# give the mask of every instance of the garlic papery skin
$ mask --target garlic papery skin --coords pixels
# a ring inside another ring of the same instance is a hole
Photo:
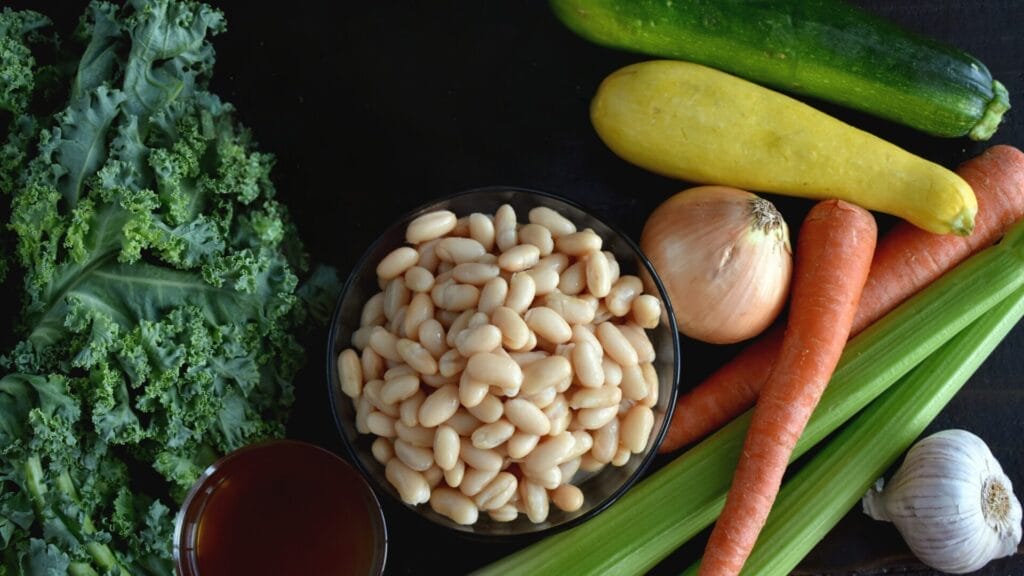
[[[911,448],[900,468],[884,488],[882,479],[862,499],[864,511],[874,519],[893,522],[913,553],[926,565],[941,571],[960,574],[978,570],[990,561],[1015,553],[1022,536],[1022,509],[1008,478],[984,441],[968,431],[954,429],[939,432],[921,440]]]

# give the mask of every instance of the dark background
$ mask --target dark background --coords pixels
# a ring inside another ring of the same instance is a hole
[[[685,185],[646,173],[612,155],[595,135],[588,121],[588,103],[600,80],[616,68],[644,58],[596,46],[573,35],[550,14],[544,2],[394,2],[258,4],[224,3],[230,30],[218,42],[218,67],[213,88],[235,104],[265,149],[277,154],[276,182],[313,256],[346,271],[393,218],[431,199],[474,186],[507,184],[538,188],[571,197],[637,239],[648,212]],[[1024,106],[1024,3],[1008,1],[896,2],[877,0],[862,5],[913,30],[949,42],[980,58],[1010,91],[1012,103]],[[1019,416],[1024,405],[1024,327],[1018,327],[932,427],[966,427],[986,440],[1018,486],[1024,486],[1024,459],[1019,448],[1024,432]],[[464,573],[517,547],[471,542],[426,524],[401,507],[390,503],[385,511],[391,532],[388,574]],[[856,508],[803,564],[813,574],[929,573],[909,555],[894,527],[869,520]],[[1024,147],[1024,116],[1013,110],[990,143],[938,139],[831,106],[821,108],[951,169],[996,141]],[[341,449],[331,421],[318,349],[307,379],[299,384],[298,406],[291,429],[294,435]],[[682,387],[689,387],[736,350],[684,342]],[[654,572],[673,575],[690,565],[703,550],[704,535],[665,560]],[[783,209],[794,233],[810,202],[771,197]],[[1024,558],[991,562],[985,574],[1024,574]]]
[[[472,187],[503,184],[543,189],[574,199],[637,239],[648,212],[686,184],[652,175],[613,156],[593,133],[588,120],[588,103],[599,81],[614,69],[645,58],[592,45],[573,35],[552,17],[544,2],[223,2],[229,31],[214,41],[219,55],[212,89],[234,104],[265,150],[279,158],[273,177],[312,256],[346,273],[366,247],[398,215],[434,198]],[[911,1],[862,0],[857,3],[914,31],[948,42],[978,57],[1010,91],[1011,104],[1024,108],[1024,3],[1011,0]],[[1018,326],[929,430],[963,427],[984,438],[1017,486],[1024,486],[1024,456],[1019,449],[1024,432],[1024,326]],[[422,522],[399,505],[385,503],[390,536],[387,574],[464,573],[516,549],[518,545],[471,542]],[[801,574],[935,574],[914,561],[891,525],[868,520],[858,509],[853,510],[798,569]],[[1024,146],[1024,115],[1013,109],[988,143],[935,138],[826,104],[810,102],[831,114],[951,169],[995,142]],[[332,421],[322,368],[326,359],[319,339],[309,349],[310,363],[300,379],[290,434],[344,452]],[[682,387],[687,389],[736,351],[736,347],[714,347],[684,340]],[[653,573],[674,575],[692,564],[704,546],[705,533],[662,562]],[[810,202],[767,195],[781,208],[794,234]],[[1024,555],[992,562],[981,574],[1024,575]],[[75,19],[83,3],[30,4],[51,15],[63,11]]]

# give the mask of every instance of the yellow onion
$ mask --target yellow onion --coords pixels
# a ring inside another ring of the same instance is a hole
[[[776,318],[784,306],[788,295],[792,269],[792,253],[787,224],[772,203],[749,192],[724,186],[699,186],[676,194],[658,207],[648,218],[641,237],[641,247],[654,266],[669,294],[680,332],[692,338],[715,344],[735,343],[755,336],[767,328]]]

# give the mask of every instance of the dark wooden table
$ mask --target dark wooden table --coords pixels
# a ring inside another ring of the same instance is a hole
[[[572,198],[637,238],[647,213],[684,184],[649,174],[615,157],[597,138],[588,121],[588,103],[599,81],[614,69],[642,58],[588,44],[561,27],[542,2],[358,2],[223,3],[230,31],[216,41],[218,60],[214,89],[235,104],[265,150],[278,155],[274,179],[314,257],[347,271],[370,242],[398,215],[434,197],[481,185],[512,184],[546,190]],[[1009,89],[1012,103],[1024,109],[1024,3],[1013,0],[983,0],[957,2],[864,0],[860,4],[913,30],[949,42],[979,57]],[[1018,326],[931,428],[964,427],[985,438],[1018,487],[1024,486],[1024,456],[1020,448],[1024,430],[1024,326]],[[891,525],[872,522],[854,509],[805,561],[800,573],[825,574],[933,573],[914,561]],[[428,526],[394,504],[386,507],[391,536],[388,574],[463,573],[513,550],[513,545],[471,543]],[[310,364],[301,381],[290,434],[341,450],[326,397],[322,347],[319,342],[310,351]],[[988,144],[933,138],[830,105],[822,109],[949,168],[981,152]],[[734,347],[713,347],[685,341],[681,387],[687,388],[736,351]],[[654,573],[677,573],[699,556],[706,533],[667,558]],[[1024,146],[1024,114],[1012,110],[991,142]],[[1024,557],[1018,556],[991,563],[982,574],[1024,574]],[[792,223],[799,222],[810,203],[774,198]]]

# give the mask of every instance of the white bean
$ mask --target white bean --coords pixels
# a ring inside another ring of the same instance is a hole
[[[436,374],[438,370],[438,364],[429,351],[419,343],[408,339],[399,339],[396,345],[396,349],[401,358],[414,370],[419,374],[430,375]]]
[[[461,408],[445,423],[454,429],[460,436],[465,437],[471,435],[474,430],[482,424],[480,420],[471,414],[465,408]]]
[[[468,284],[451,283],[444,286],[443,292],[441,296],[442,303],[440,307],[446,310],[458,312],[465,311],[474,308],[477,304],[479,300],[480,290],[476,286]]]
[[[572,330],[568,323],[556,312],[550,308],[541,306],[533,308],[526,312],[524,318],[530,329],[540,337],[554,344],[561,344],[569,341],[572,336]]]
[[[460,492],[467,496],[472,497],[479,493],[486,486],[498,475],[499,469],[477,469],[468,464],[459,487]]]
[[[545,305],[555,311],[566,320],[568,324],[573,325],[590,324],[594,318],[594,309],[589,302],[581,298],[570,296],[556,291],[550,293],[545,296]]]
[[[433,491],[429,500],[431,509],[461,525],[471,525],[477,522],[479,512],[477,507],[471,499],[453,488],[441,487]]]
[[[522,273],[514,273],[509,282],[509,288],[505,303],[506,306],[519,314],[524,314],[532,303],[536,295],[536,285],[533,277],[528,274]]]
[[[431,490],[429,485],[423,475],[407,466],[397,458],[392,458],[385,467],[385,477],[398,492],[402,501],[410,505],[415,505],[427,502],[430,498]]]
[[[397,437],[412,445],[426,448],[433,446],[435,432],[435,428],[426,428],[420,425],[408,426],[399,419],[395,424],[395,429]]]
[[[405,425],[411,427],[419,426],[418,415],[419,409],[426,395],[422,390],[417,390],[415,394],[401,402],[399,406],[399,420]]]
[[[602,463],[608,463],[613,459],[619,444],[619,432],[620,422],[618,418],[614,418],[603,426],[595,430],[592,435],[593,439],[593,445],[590,453],[594,459]]]
[[[395,456],[395,452],[391,443],[387,438],[379,437],[374,440],[371,446],[371,452],[374,458],[382,465],[386,465],[389,460]]]
[[[500,272],[498,266],[476,262],[469,262],[457,265],[452,272],[452,277],[458,282],[480,286],[485,284],[492,279],[497,278]]]
[[[527,270],[536,264],[540,258],[540,251],[538,247],[531,244],[520,244],[504,251],[498,258],[498,264],[501,269],[513,272],[517,272]]]
[[[568,459],[575,445],[576,441],[571,432],[563,432],[556,436],[549,437],[542,441],[522,462],[524,471],[531,472],[537,472],[554,467]]]
[[[558,390],[554,387],[547,387],[538,393],[529,395],[520,395],[521,398],[528,401],[543,410],[553,403],[556,398],[559,394]]]
[[[562,463],[558,466],[561,472],[561,475],[563,482],[567,483],[571,482],[574,476],[579,469],[582,457],[576,457]]]
[[[582,507],[584,500],[584,496],[581,490],[577,486],[570,484],[563,484],[550,492],[551,502],[560,509],[566,512],[574,512]]]
[[[452,488],[458,488],[462,482],[465,472],[466,467],[462,460],[457,460],[454,466],[450,469],[443,471],[445,483]]]
[[[373,411],[368,414],[366,418],[366,426],[371,433],[381,437],[392,438],[396,436],[395,427],[395,418],[379,411]]]
[[[492,449],[507,441],[512,436],[515,431],[515,427],[508,421],[503,419],[499,419],[490,423],[484,425],[476,429],[471,436],[471,441],[474,446],[481,449]]]
[[[381,388],[379,394],[380,400],[387,404],[398,404],[416,394],[420,385],[418,377],[413,375],[404,374],[397,377],[387,380]]]
[[[620,277],[614,284],[605,299],[606,308],[616,317],[622,317],[628,314],[631,310],[634,300],[643,293],[643,285],[641,280],[636,276],[629,275]]]
[[[420,324],[434,317],[435,311],[434,303],[428,294],[421,292],[417,292],[412,297],[406,310],[402,328],[402,333],[406,338],[417,339]]]
[[[490,388],[489,384],[473,380],[464,371],[459,381],[459,400],[463,407],[469,408],[474,407],[481,403],[488,394]]]
[[[612,275],[608,260],[602,252],[595,252],[586,257],[586,263],[585,272],[587,288],[591,294],[599,298],[604,298],[609,293],[612,283]]]
[[[523,372],[515,361],[508,357],[492,353],[480,353],[473,356],[468,360],[465,370],[472,379],[494,385],[506,390],[514,389],[518,390],[524,379]]]
[[[359,356],[354,349],[349,348],[342,351],[337,358],[337,368],[339,375],[340,387],[343,393],[352,398],[356,398],[361,394],[363,382],[362,369],[362,364]]]
[[[501,337],[500,344],[511,350],[516,350],[522,348],[528,342],[529,334],[529,329],[522,317],[510,308],[503,306],[496,307],[491,315],[491,322],[499,329]]]
[[[402,360],[397,351],[397,337],[382,327],[374,327],[369,336],[369,346],[379,355],[385,359],[397,362]]]
[[[550,230],[553,238],[558,238],[562,236],[576,232],[576,227],[571,221],[552,209],[547,207],[535,207],[528,212],[528,219],[530,223],[538,224]]]
[[[385,382],[382,380],[372,380],[365,384],[363,390],[363,394],[374,408],[394,418],[399,417],[399,410],[397,405],[383,401],[380,394]]]
[[[510,522],[516,519],[519,513],[515,506],[510,504],[506,504],[493,510],[489,510],[488,513],[489,517],[495,522]]]
[[[599,388],[581,388],[576,390],[572,395],[569,400],[570,407],[574,409],[595,408],[599,408],[611,406],[616,406],[622,401],[622,391],[619,387],[607,386],[603,386]]]
[[[500,470],[503,465],[503,459],[501,455],[492,449],[483,449],[475,447],[470,440],[466,438],[461,438],[460,454],[461,458],[471,467],[481,470]]]
[[[518,244],[516,215],[514,210],[510,205],[506,204],[498,208],[494,216],[495,242],[499,250],[504,251]]]
[[[407,287],[414,292],[419,293],[428,293],[433,286],[434,282],[434,275],[428,270],[420,266],[412,266],[404,273],[404,280]]]
[[[389,320],[394,320],[399,310],[410,303],[411,297],[411,293],[405,284],[403,278],[395,278],[388,282],[384,291],[384,311],[385,317]]]
[[[639,365],[632,365],[622,368],[622,380],[620,386],[623,397],[629,400],[638,401],[647,395],[647,384],[644,378],[642,370]]]
[[[558,272],[552,269],[544,268],[537,268],[535,267],[525,272],[533,278],[535,286],[535,296],[543,296],[555,292],[559,283],[560,277]]]
[[[478,310],[486,314],[490,314],[499,307],[504,305],[509,289],[507,281],[503,277],[498,277],[490,280],[484,285],[481,291],[478,303]]]
[[[643,364],[641,367],[647,387],[647,393],[645,397],[641,399],[640,403],[644,405],[652,408],[657,404],[659,395],[659,378],[658,373],[653,364]]]
[[[581,260],[569,266],[561,275],[558,287],[559,291],[568,295],[577,295],[583,292],[587,288],[586,279],[586,260]]]
[[[562,253],[575,257],[583,257],[601,250],[602,244],[602,238],[589,228],[584,230],[559,237],[556,243],[557,249]]]
[[[509,421],[513,424],[520,430],[526,433],[541,436],[546,435],[550,431],[551,423],[540,408],[534,404],[521,398],[513,398],[505,402],[505,414]]]
[[[440,322],[434,318],[429,318],[420,323],[417,330],[417,337],[420,344],[429,351],[432,356],[439,359],[448,349],[445,339],[446,333]]]
[[[516,460],[521,459],[528,455],[536,446],[541,437],[535,434],[530,434],[522,431],[518,431],[513,434],[506,443],[509,457]]]
[[[491,510],[496,509],[508,503],[515,493],[518,487],[518,482],[515,476],[507,472],[500,472],[490,483],[474,496],[473,500],[478,507],[482,510]]]
[[[549,498],[545,488],[529,480],[524,480],[519,483],[520,497],[524,507],[524,510],[531,522],[538,523],[544,522],[547,518],[549,511]]]
[[[443,470],[447,471],[452,469],[459,460],[460,438],[458,434],[452,427],[443,424],[438,426],[434,435],[433,446],[433,458],[437,465]]]
[[[384,367],[384,359],[371,348],[368,347],[363,349],[360,361],[363,381],[367,381],[382,378]]]
[[[433,464],[434,459],[432,451],[427,448],[416,446],[401,439],[394,440],[394,450],[395,456],[401,460],[405,465],[412,469],[420,472],[424,472],[430,468]]]
[[[469,217],[469,236],[481,244],[488,253],[494,248],[495,234],[495,230],[494,225],[490,217],[481,213],[472,213]]]
[[[623,370],[621,366],[613,360],[604,355],[602,362],[602,368],[605,374],[605,385],[620,386],[623,379]]]
[[[383,324],[385,320],[384,309],[384,292],[378,292],[368,299],[361,312],[360,326],[375,326]]]
[[[496,422],[502,417],[504,408],[502,403],[497,397],[492,394],[485,394],[481,401],[474,406],[466,406],[467,410],[474,416],[486,424],[490,424]]]
[[[536,471],[525,471],[524,474],[529,480],[538,484],[546,489],[554,489],[562,483],[563,479],[560,466],[554,466],[547,469]]]
[[[553,252],[555,244],[549,229],[536,224],[526,224],[519,228],[518,233],[519,242],[523,244],[530,244],[536,246],[539,250],[541,258],[547,256]]]
[[[620,445],[616,453],[611,462],[612,465],[615,466],[620,467],[626,464],[629,460],[631,452],[626,446]]]
[[[503,333],[498,326],[490,324],[484,324],[464,330],[455,337],[455,347],[463,357],[469,358],[476,354],[484,352],[490,352],[502,345],[503,337]]]
[[[636,351],[629,342],[616,325],[609,322],[603,322],[596,327],[596,334],[602,345],[606,354],[621,366],[628,366],[638,364],[638,357]]]
[[[455,227],[457,220],[456,215],[450,211],[444,210],[440,210],[421,215],[414,219],[408,226],[406,230],[406,241],[411,244],[416,244],[428,241],[442,236],[450,232]]]
[[[645,449],[654,423],[654,416],[651,408],[641,405],[635,405],[626,412],[621,421],[620,436],[621,443],[633,453],[640,453]]]
[[[487,252],[481,243],[471,238],[457,237],[449,237],[441,240],[438,244],[435,250],[439,259],[444,262],[450,262],[456,265],[475,261]]]
[[[421,425],[428,428],[436,426],[444,422],[454,415],[459,406],[458,386],[452,384],[448,384],[434,391],[426,398],[421,406],[418,414]]]
[[[575,420],[581,425],[583,429],[590,430],[598,429],[617,417],[619,408],[617,405],[608,407],[594,408],[588,408],[580,409],[575,415]]]
[[[436,247],[441,238],[436,238],[422,243],[418,247],[419,257],[417,266],[421,267],[433,274],[437,271],[440,261],[436,253]]]
[[[393,250],[379,262],[376,268],[376,274],[380,279],[389,280],[404,274],[410,268],[416,264],[419,258],[419,253],[413,248],[407,246],[403,246]]]
[[[599,388],[605,384],[605,373],[602,367],[602,357],[601,348],[589,341],[584,340],[576,343],[572,351],[571,357],[575,375],[582,386],[590,388]]]
[[[620,277],[620,267],[615,255],[611,252],[606,250],[603,253],[608,261],[610,276],[610,286],[615,284]]]
[[[522,372],[520,392],[525,395],[531,395],[539,393],[546,388],[555,386],[559,383],[572,375],[572,368],[569,360],[562,356],[549,356],[528,365]]]
[[[657,327],[660,321],[661,315],[661,302],[655,297],[649,294],[644,294],[637,297],[633,302],[631,307],[632,317],[635,322],[640,326],[646,329],[653,329]]]
[[[638,363],[650,363],[655,360],[656,354],[652,343],[647,335],[645,330],[637,325],[632,323],[628,323],[619,326],[620,331],[637,353]]]
[[[541,258],[533,268],[534,269],[548,269],[553,270],[560,275],[569,265],[569,258],[567,255],[559,253],[553,253]]]

